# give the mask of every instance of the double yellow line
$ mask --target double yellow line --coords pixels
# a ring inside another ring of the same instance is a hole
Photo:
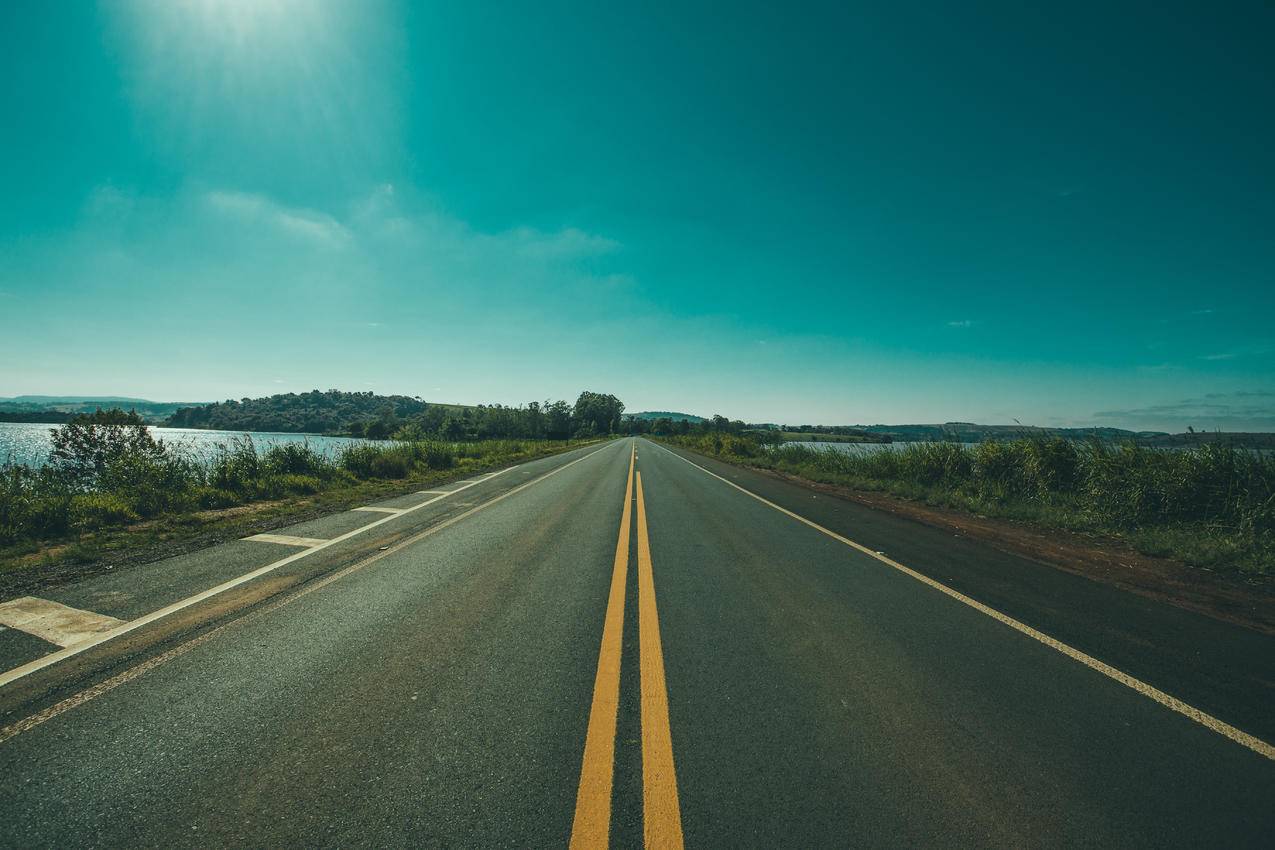
[[[615,743],[619,699],[622,638],[634,494],[636,445],[631,456],[587,734],[571,838],[571,848],[603,848],[609,846]],[[683,840],[668,712],[668,703],[641,473],[636,471],[639,650],[642,744],[644,844],[650,848],[682,848]]]

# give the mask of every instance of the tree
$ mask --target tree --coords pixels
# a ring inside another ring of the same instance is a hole
[[[80,414],[63,426],[51,430],[52,449],[50,455],[50,466],[78,484],[90,484],[98,480],[111,464],[127,457],[134,457],[155,461],[162,459],[166,451],[164,444],[152,436],[143,420],[135,412],[116,409],[104,411],[99,408],[92,414]]]
[[[546,422],[546,437],[550,439],[565,440],[571,436],[572,412],[571,408],[565,400],[559,400],[551,403],[545,402]]]
[[[581,393],[575,405],[574,413],[577,429],[582,430],[587,427],[591,433],[612,433],[617,428],[625,405],[613,395],[586,391]]]

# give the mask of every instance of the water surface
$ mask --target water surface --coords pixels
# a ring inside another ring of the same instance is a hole
[[[367,443],[362,439],[306,434],[266,432],[245,433],[233,431],[174,428],[148,426],[151,433],[170,447],[198,460],[207,460],[216,454],[221,446],[227,445],[236,439],[250,438],[259,452],[276,445],[292,443],[306,443],[319,454],[332,458],[347,446]],[[11,462],[36,467],[46,464],[51,447],[51,430],[60,426],[53,424],[31,423],[0,423],[0,463]]]

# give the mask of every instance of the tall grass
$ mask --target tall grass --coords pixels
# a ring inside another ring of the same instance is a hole
[[[1095,441],[1078,442],[1057,438],[1025,438],[976,444],[926,443],[876,451],[852,451],[787,444],[768,450],[747,437],[711,434],[669,439],[706,454],[857,489],[887,491],[897,495],[989,514],[1030,520],[1050,525],[1120,534],[1145,553],[1175,556],[1199,565],[1269,574],[1275,571],[1275,456],[1212,442],[1177,451]]]
[[[511,462],[545,452],[554,442],[528,440],[500,440],[454,443],[432,440],[351,446],[331,459],[302,442],[273,446],[262,453],[247,435],[217,447],[211,457],[196,461],[160,443],[140,451],[125,447],[108,452],[102,463],[90,471],[49,466],[36,469],[14,464],[0,466],[0,546],[52,540],[83,532],[199,510],[224,508],[356,486],[361,481],[410,479],[461,466]]]

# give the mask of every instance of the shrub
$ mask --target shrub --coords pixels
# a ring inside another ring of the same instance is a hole
[[[38,539],[65,532],[70,527],[71,503],[75,491],[65,477],[51,470],[33,470],[21,465],[7,465],[0,471],[0,544],[8,545],[23,540]]]
[[[341,456],[341,465],[359,478],[398,479],[407,477],[413,468],[417,451],[412,444],[389,446],[374,446],[366,445],[349,447]]]
[[[245,437],[233,439],[229,445],[218,445],[218,452],[209,465],[207,477],[209,484],[216,488],[246,494],[253,492],[257,480],[262,474],[262,465],[251,437]]]
[[[425,463],[430,469],[446,469],[452,467],[455,462],[455,453],[450,445],[437,441],[427,441],[422,443]]]
[[[271,447],[261,458],[261,466],[271,473],[324,477],[331,473],[333,464],[324,457],[316,452],[306,443],[286,443]]]
[[[194,495],[195,500],[199,507],[206,509],[221,509],[236,506],[243,503],[244,499],[241,495],[232,491],[209,486],[201,486],[196,488]]]
[[[408,456],[401,452],[390,451],[381,454],[372,459],[371,470],[372,477],[384,479],[399,479],[407,477],[411,470],[411,464]]]
[[[268,475],[261,479],[258,484],[257,495],[262,498],[279,498],[286,495],[307,495],[317,493],[322,487],[322,483],[317,477],[294,474]]]
[[[75,526],[82,529],[93,530],[110,525],[120,525],[138,521],[141,517],[124,499],[114,493],[88,493],[74,496],[71,503],[71,515]]]
[[[164,444],[154,439],[143,421],[135,412],[125,413],[120,410],[99,410],[94,413],[76,416],[70,422],[51,431],[50,467],[80,486],[92,486],[111,464],[126,456],[158,460],[167,454]]]
[[[199,479],[199,473],[192,463],[184,459],[170,456],[128,452],[114,458],[100,476],[99,491],[114,494],[127,502],[134,511],[143,517],[151,517],[162,513],[187,510],[194,505],[194,489]]]
[[[346,448],[340,455],[340,465],[358,478],[372,478],[372,461],[381,454],[382,448],[366,445],[354,445]]]

